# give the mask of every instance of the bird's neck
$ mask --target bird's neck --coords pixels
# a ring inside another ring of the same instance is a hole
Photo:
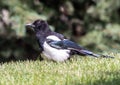
[[[36,31],[36,36],[38,40],[42,45],[46,39],[46,37],[52,34],[54,32],[52,31],[51,30],[47,28],[48,29],[40,30]]]

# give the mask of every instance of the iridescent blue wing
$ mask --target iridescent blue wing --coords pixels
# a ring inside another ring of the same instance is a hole
[[[81,46],[77,44],[76,43],[71,41],[67,39],[66,39],[59,41],[49,40],[51,39],[47,40],[47,43],[52,47],[58,49],[63,49],[64,50],[65,49],[75,51],[80,53],[78,54],[87,55],[91,55],[97,57],[99,57],[101,55],[95,54],[92,52],[85,49]]]

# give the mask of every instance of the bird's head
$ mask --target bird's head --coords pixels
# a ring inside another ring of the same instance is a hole
[[[43,31],[49,29],[48,23],[46,21],[38,19],[39,20],[36,20],[32,23],[26,24],[26,26],[24,27],[29,28],[33,28],[35,32],[36,31]]]

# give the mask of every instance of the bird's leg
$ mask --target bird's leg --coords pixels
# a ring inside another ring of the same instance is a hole
[[[42,58],[41,53],[39,54],[37,59],[41,61],[42,59],[43,61],[43,56]]]

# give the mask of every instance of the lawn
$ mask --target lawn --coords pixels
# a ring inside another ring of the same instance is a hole
[[[75,56],[72,59],[65,62],[56,62],[44,60],[42,61],[37,60],[35,61],[25,60],[27,61],[20,61],[4,63],[0,65],[0,85],[119,85],[120,83],[120,54],[116,53],[111,53],[109,54],[116,57],[114,59],[102,58],[93,58],[89,57]]]

